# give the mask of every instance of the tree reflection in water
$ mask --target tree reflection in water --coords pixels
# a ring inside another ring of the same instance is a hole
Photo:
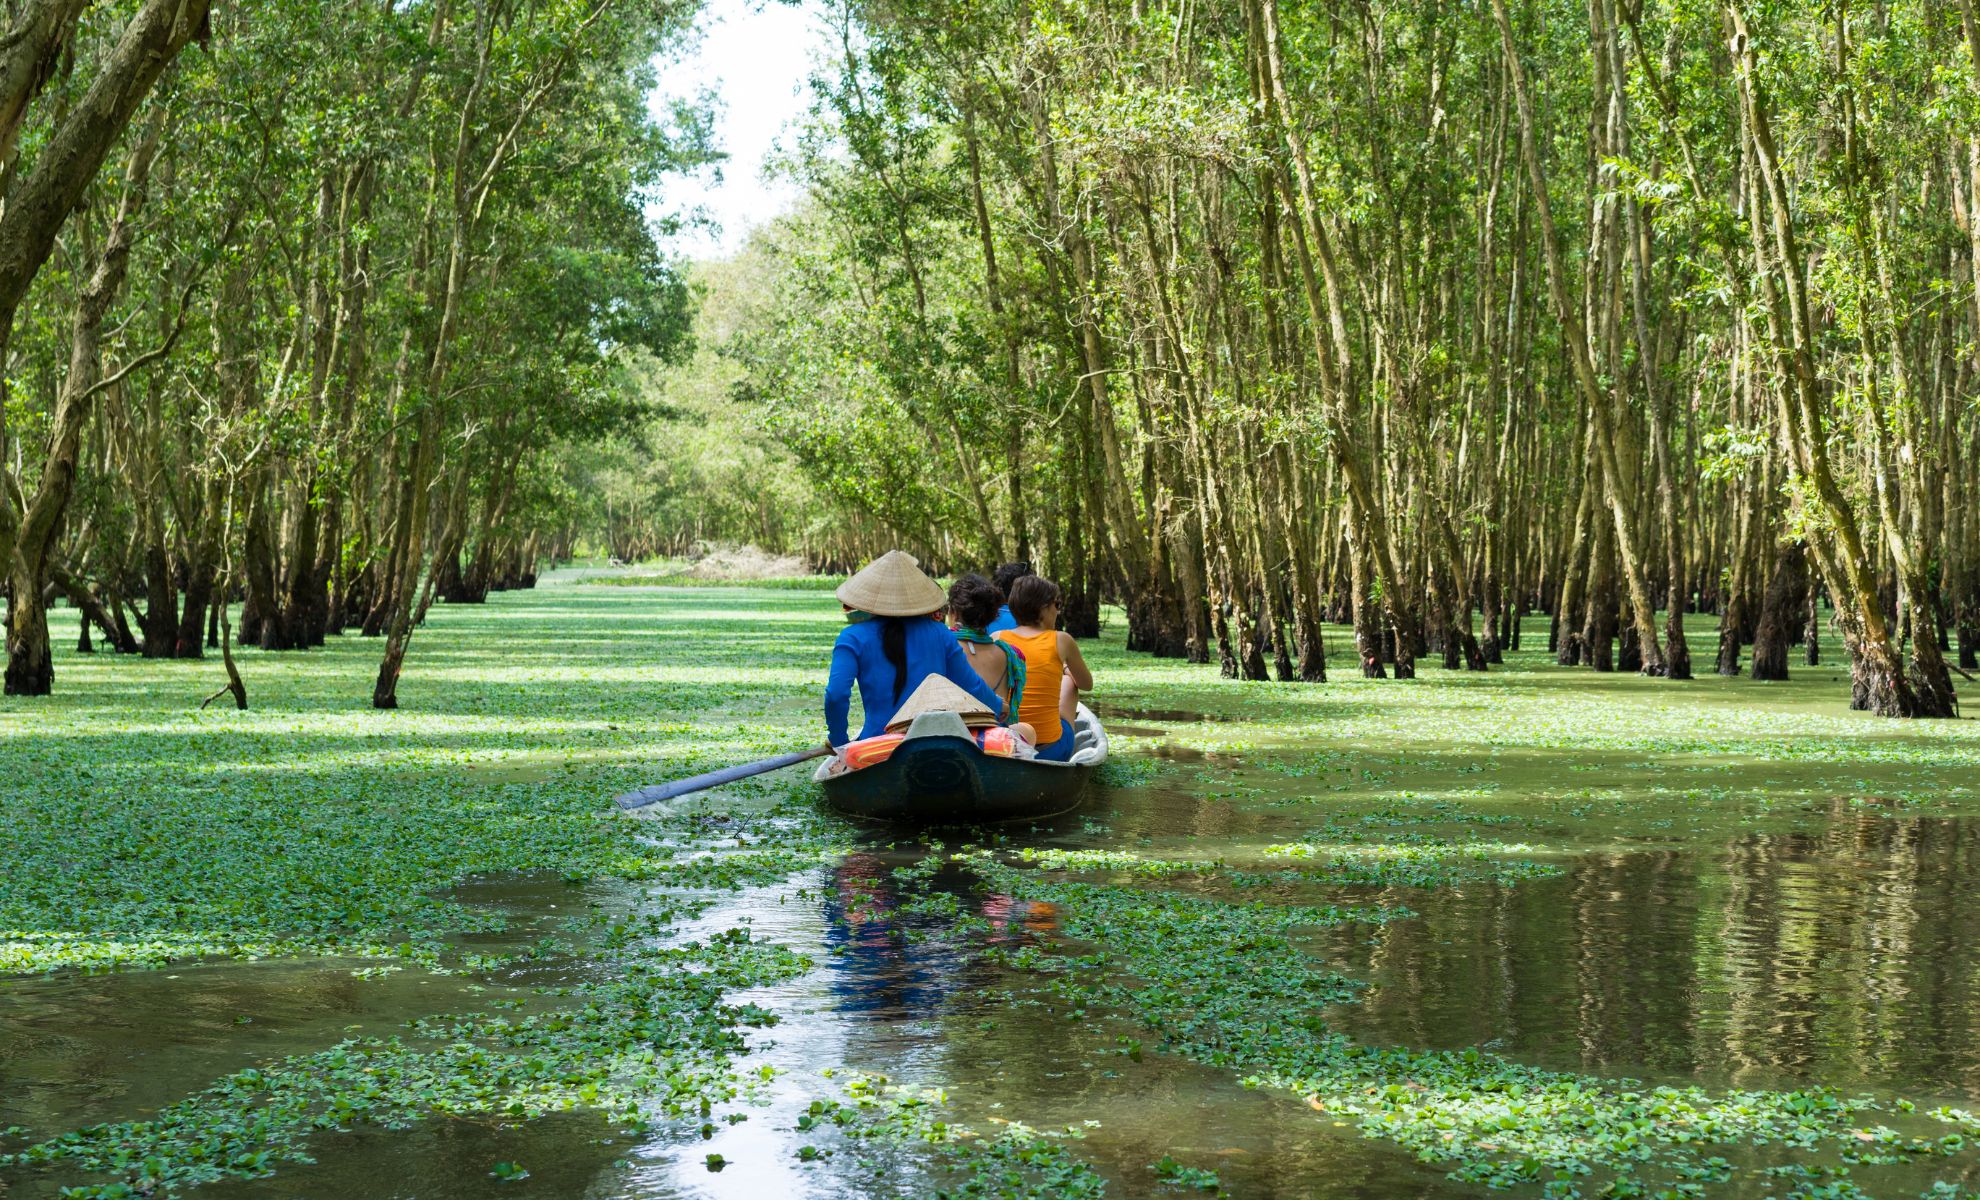
[[[1560,878],[1410,894],[1406,903],[1423,917],[1332,940],[1334,960],[1378,985],[1361,1003],[1336,1009],[1333,1020],[1362,1036],[1409,1045],[1452,1047],[1484,1043],[1522,1060],[1557,1068],[1755,1087],[1828,1085],[1980,1097],[1980,930],[1971,901],[1980,882],[1980,827],[1960,818],[1898,818],[1840,804],[1821,827],[1789,833],[1739,833],[1715,850],[1664,849],[1597,854],[1575,859]]]

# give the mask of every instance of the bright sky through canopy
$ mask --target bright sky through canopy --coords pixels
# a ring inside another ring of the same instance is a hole
[[[668,211],[685,213],[699,207],[717,226],[689,228],[674,243],[683,254],[695,258],[722,257],[739,249],[750,230],[786,211],[800,192],[787,180],[766,180],[762,170],[781,133],[807,109],[812,58],[822,45],[823,30],[810,8],[773,0],[707,0],[700,23],[704,36],[684,61],[663,65],[653,102],[657,105],[711,90],[718,98],[715,128],[718,146],[729,158],[718,167],[705,168],[671,183],[663,198]]]

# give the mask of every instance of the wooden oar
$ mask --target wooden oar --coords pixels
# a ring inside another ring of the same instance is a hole
[[[807,750],[721,769],[667,783],[652,785],[618,796],[614,802],[622,809],[629,811],[684,795],[779,769],[832,753],[830,745],[823,745]]]

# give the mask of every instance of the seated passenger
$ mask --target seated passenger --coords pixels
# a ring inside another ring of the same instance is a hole
[[[1076,715],[1079,692],[1092,690],[1094,680],[1073,637],[1056,629],[1061,596],[1058,586],[1040,577],[1030,574],[1015,581],[1008,602],[1018,626],[994,636],[1024,651],[1026,676],[1018,706],[1019,717],[1037,730],[1039,759],[1047,761],[1068,762],[1074,750],[1073,720]],[[1048,740],[1046,734],[1056,726],[1059,733]]]
[[[1035,742],[1036,735],[1031,726],[1018,719],[1016,698],[1022,695],[1026,669],[1024,655],[1018,648],[992,637],[987,629],[1000,610],[1002,595],[990,581],[974,573],[961,576],[949,587],[948,604],[953,631],[974,669],[1003,701],[998,720],[1014,724],[1017,734],[1027,742]]]
[[[904,700],[928,675],[943,675],[995,712],[1003,702],[974,670],[952,634],[932,616],[946,603],[942,588],[922,573],[913,557],[895,549],[875,560],[836,590],[849,623],[834,645],[823,706],[830,744],[838,749],[849,741],[848,722],[853,685],[857,683],[864,715],[860,738],[881,734]]]
[[[991,582],[1002,597],[1008,598],[1016,580],[1034,574],[1030,562],[1018,561],[1004,564],[995,569]],[[1001,602],[997,616],[985,629],[993,635],[1016,627],[1017,623],[1008,605]]]

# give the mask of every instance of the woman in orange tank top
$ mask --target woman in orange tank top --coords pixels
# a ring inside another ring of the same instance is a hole
[[[1079,692],[1092,690],[1094,680],[1073,637],[1056,629],[1060,606],[1060,591],[1054,583],[1037,576],[1026,576],[1013,583],[1008,604],[1019,626],[993,635],[1023,651],[1026,662],[1024,691],[1018,702],[1018,717],[1037,731],[1039,759],[1067,762],[1074,748],[1072,720],[1076,713]],[[1056,728],[1057,736],[1047,737]]]

